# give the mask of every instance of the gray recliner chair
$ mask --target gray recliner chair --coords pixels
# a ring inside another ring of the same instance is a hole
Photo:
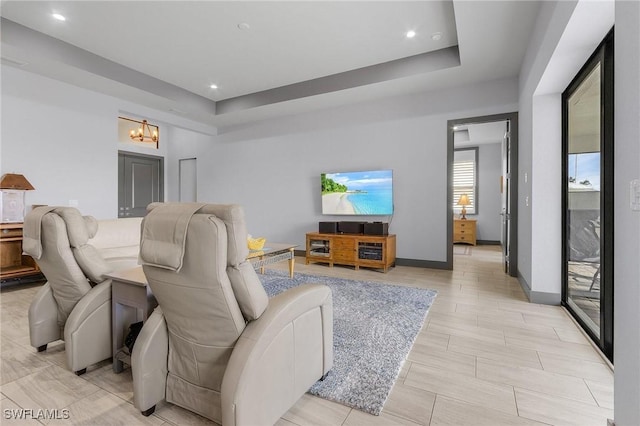
[[[235,205],[176,204],[151,204],[143,223],[140,255],[146,277],[159,305],[145,323],[133,349],[132,362],[134,405],[147,416],[153,412],[157,403],[164,399],[226,426],[274,424],[319,378],[320,380],[333,366],[333,308],[330,288],[320,285],[302,285],[269,299],[251,265],[248,261],[247,234],[242,207]]]
[[[81,215],[77,209],[69,207],[39,207],[32,210],[25,218],[23,232],[23,251],[35,259],[48,281],[37,293],[30,306],[28,314],[31,345],[40,352],[45,351],[49,342],[64,339],[68,367],[78,375],[83,374],[89,366],[111,357],[111,281],[103,276],[112,271],[111,266],[103,260],[94,247],[86,243],[97,231],[97,222],[93,217]]]

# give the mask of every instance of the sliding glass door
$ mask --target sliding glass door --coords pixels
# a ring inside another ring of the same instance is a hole
[[[611,32],[588,61],[563,94],[563,303],[608,358],[612,360],[613,334],[613,32]]]

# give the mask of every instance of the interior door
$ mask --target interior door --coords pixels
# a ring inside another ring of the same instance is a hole
[[[163,174],[163,157],[150,156],[120,152],[118,155],[119,175],[119,192],[118,196],[119,202],[118,213],[118,217],[145,217],[147,205],[153,202],[159,202],[164,201]]]
[[[196,158],[179,159],[179,198],[180,202],[197,202],[197,162]]]

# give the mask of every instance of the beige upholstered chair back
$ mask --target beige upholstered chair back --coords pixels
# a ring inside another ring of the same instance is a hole
[[[167,392],[177,395],[168,399],[180,399],[180,394],[195,398],[208,398],[216,406],[220,405],[220,391],[225,370],[235,344],[245,328],[246,319],[252,319],[262,314],[268,303],[268,299],[252,267],[245,259],[247,254],[244,215],[241,207],[194,204],[174,204],[152,204],[143,223],[141,246],[141,259],[146,277],[165,317],[169,338]]]
[[[25,217],[23,249],[26,253],[34,257],[47,280],[57,304],[59,326],[63,327],[69,315],[79,300],[96,284],[104,281],[104,274],[111,272],[111,269],[92,246],[86,243],[97,231],[97,223],[93,217],[87,216],[83,217],[77,209],[69,207],[37,207]]]
[[[247,260],[247,235],[243,210],[237,205],[174,204],[152,204],[143,222],[140,250],[140,257],[147,280],[159,304],[140,332],[132,354],[132,370],[135,406],[145,415],[150,415],[161,400],[186,408],[226,426],[246,426],[274,424],[312,384],[329,371],[333,364],[333,315],[331,290],[323,285],[302,285],[268,298],[256,273]]]

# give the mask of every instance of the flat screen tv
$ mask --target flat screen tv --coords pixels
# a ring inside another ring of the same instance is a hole
[[[322,202],[322,213],[328,215],[393,215],[393,175],[392,170],[377,170],[375,171],[328,173],[321,174]]]

